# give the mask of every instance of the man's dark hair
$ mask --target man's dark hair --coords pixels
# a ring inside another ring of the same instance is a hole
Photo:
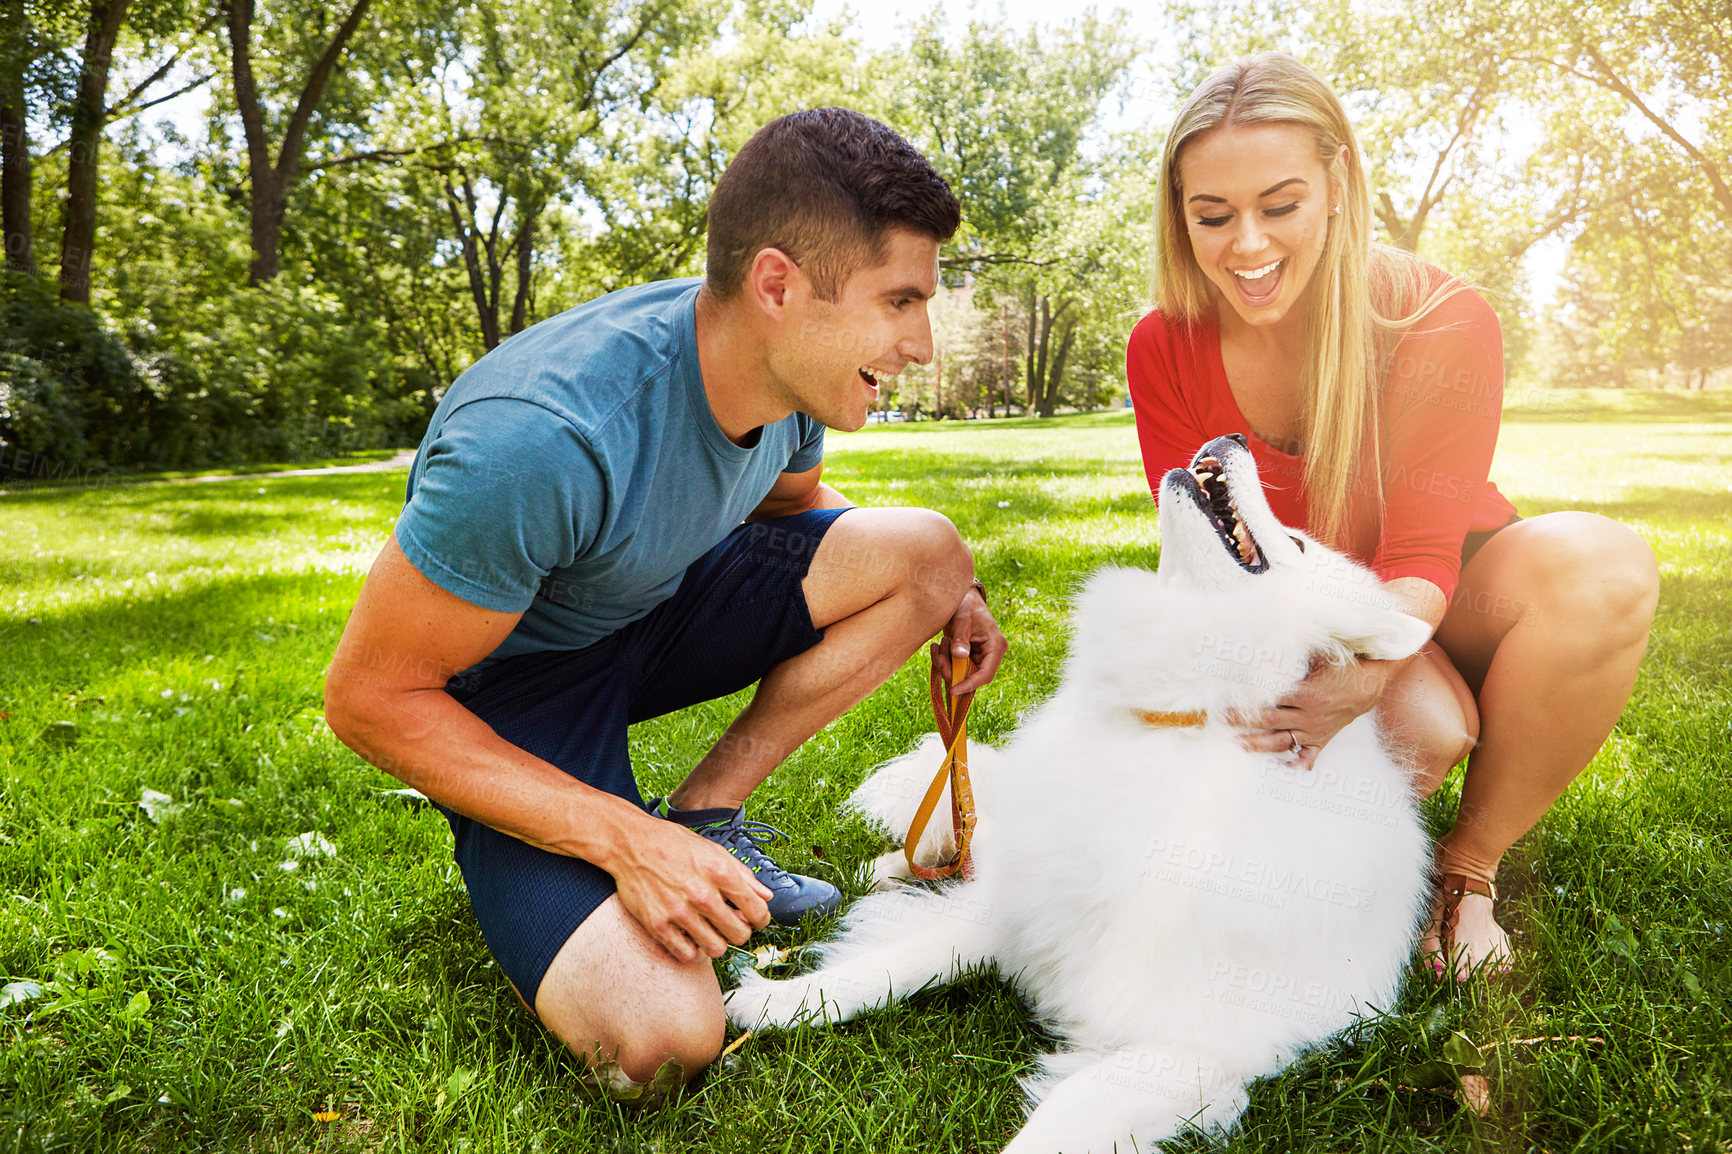
[[[920,153],[887,125],[844,108],[820,108],[789,114],[766,124],[743,146],[719,180],[709,206],[706,272],[707,288],[718,299],[729,299],[741,289],[753,258],[764,248],[778,248],[801,267],[820,299],[835,301],[850,274],[886,260],[887,230],[898,227],[943,243],[951,238],[960,224],[960,207],[949,187]]]

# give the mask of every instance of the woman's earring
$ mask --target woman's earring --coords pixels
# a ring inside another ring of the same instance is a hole
[[[1341,203],[1336,203],[1331,210],[1331,215],[1339,215],[1341,211]]]

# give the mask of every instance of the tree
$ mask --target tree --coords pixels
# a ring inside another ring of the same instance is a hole
[[[6,0],[0,8],[0,229],[7,268],[29,274],[35,274],[31,215],[33,170],[28,138],[27,72],[36,54],[34,33],[23,0]]]
[[[187,12],[179,0],[108,0],[81,5],[64,0],[7,0],[0,15],[0,142],[0,232],[4,233],[9,267],[33,274],[36,266],[32,205],[37,158],[31,153],[31,121],[66,130],[66,137],[44,155],[66,152],[65,194],[61,203],[60,298],[75,303],[89,303],[97,228],[101,144],[105,129],[117,119],[140,112],[203,82],[202,78],[167,95],[147,99],[148,92],[172,72],[189,37]],[[109,104],[108,87],[117,48],[128,38],[136,60],[150,64],[157,45],[166,43],[169,54],[118,102]]]
[[[1725,5],[1719,0],[1664,0],[1638,5],[1592,0],[1587,3],[1564,3],[1559,0],[1529,0],[1495,9],[1505,59],[1564,75],[1614,95],[1625,110],[1635,115],[1703,186],[1724,222],[1732,222],[1732,125],[1726,111],[1732,106],[1732,42]]]
[[[322,5],[307,22],[320,38],[310,41],[318,53],[300,84],[293,108],[282,126],[275,160],[271,155],[272,141],[253,65],[254,0],[221,0],[231,51],[233,94],[243,127],[250,184],[252,261],[248,283],[258,286],[278,275],[282,232],[287,195],[300,169],[309,123],[348,44],[367,13],[371,0],[356,0],[336,27],[326,32]]]
[[[107,112],[106,97],[113,50],[130,0],[96,0],[88,9],[80,80],[72,112],[60,271],[60,296],[70,302],[89,303],[90,277],[95,236],[99,149]]]
[[[108,102],[108,86],[115,48],[130,12],[135,33],[145,44],[181,23],[184,15],[175,0],[157,0],[134,7],[131,0],[94,0],[83,12],[84,33],[81,64],[71,105],[60,268],[60,296],[70,302],[89,303],[96,236],[101,144],[104,131],[115,116],[144,106],[141,93],[168,73],[176,54],[112,108]]]
[[[1029,408],[1049,416],[1057,402],[1082,313],[1075,292],[1090,270],[1062,256],[1072,212],[1091,195],[1092,165],[1087,142],[1106,96],[1122,83],[1139,47],[1126,33],[1122,15],[1103,21],[1090,12],[1068,26],[1044,33],[1032,28],[1019,38],[1003,28],[972,21],[954,46],[947,41],[941,16],[932,15],[916,26],[899,70],[899,97],[891,109],[893,118],[936,164],[964,203],[964,225],[943,265],[978,277],[988,305],[1015,300],[1026,324],[1022,353]]]
[[[538,263],[564,253],[548,222],[576,203],[592,183],[604,184],[641,142],[648,110],[682,50],[712,42],[727,5],[719,0],[612,0],[608,4],[551,8],[504,0],[485,0],[464,10],[433,74],[418,96],[422,124],[405,126],[404,150],[416,153],[409,185],[439,206],[447,235],[454,239],[484,348],[490,349],[534,320]],[[457,72],[468,79],[460,100],[449,98],[447,81]]]
[[[1620,360],[1609,370],[1612,378],[1701,383],[1713,369],[1732,363],[1732,350],[1714,336],[1726,325],[1723,237],[1732,221],[1732,50],[1724,4],[1702,0],[1662,0],[1644,5],[1539,3],[1531,1],[1494,9],[1503,57],[1556,88],[1556,103],[1590,166],[1587,202],[1571,250],[1570,277],[1553,322],[1587,326],[1574,347],[1604,349]]]
[[[838,105],[885,118],[885,96],[870,64],[837,25],[816,24],[810,14],[810,0],[748,0],[716,23],[726,38],[694,37],[682,45],[643,110],[617,133],[604,164],[589,165],[583,175],[583,210],[601,223],[590,246],[592,256],[607,269],[605,284],[610,289],[641,280],[700,272],[709,196],[734,153],[764,124],[779,116],[808,108]]]

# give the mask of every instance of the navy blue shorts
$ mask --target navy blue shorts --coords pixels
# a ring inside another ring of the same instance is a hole
[[[817,547],[840,511],[830,508],[742,526],[688,568],[675,594],[644,617],[585,649],[521,655],[453,680],[446,690],[504,739],[595,788],[643,804],[629,761],[627,725],[730,694],[757,682],[769,669],[819,643],[824,634],[812,624],[801,586]],[[616,890],[612,876],[590,862],[545,851],[460,815],[445,810],[455,838],[455,852],[478,923],[494,957],[525,1001],[533,1005],[545,971],[571,933]]]

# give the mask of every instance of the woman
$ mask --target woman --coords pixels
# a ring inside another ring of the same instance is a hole
[[[1433,640],[1414,659],[1318,669],[1279,709],[1249,721],[1248,748],[1292,754],[1307,766],[1342,727],[1370,709],[1413,757],[1417,785],[1428,796],[1462,757],[1469,758],[1457,821],[1437,847],[1439,886],[1422,950],[1438,973],[1505,972],[1511,963],[1507,937],[1492,915],[1501,856],[1540,818],[1600,748],[1629,698],[1655,609],[1659,579],[1652,552],[1631,530],[1593,514],[1566,511],[1523,519],[1488,480],[1503,396],[1501,335],[1495,313],[1466,286],[1403,252],[1370,243],[1371,200],[1357,144],[1339,100],[1313,72],[1284,53],[1261,53],[1228,64],[1193,92],[1166,139],[1156,223],[1155,307],[1129,339],[1128,372],[1145,466],[1153,489],[1169,468],[1186,466],[1197,446],[1222,433],[1246,432],[1276,514],[1370,564],[1392,592],[1434,628]]]

